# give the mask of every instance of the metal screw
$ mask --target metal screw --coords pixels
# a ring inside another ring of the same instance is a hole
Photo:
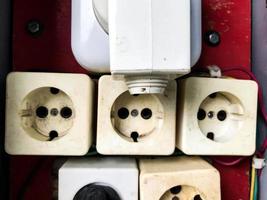
[[[135,109],[131,111],[131,115],[134,117],[137,117],[139,113],[138,110]]]
[[[220,34],[218,32],[214,31],[208,31],[205,36],[205,39],[208,44],[209,45],[215,47],[213,46],[217,46],[219,45],[221,40],[220,39]]]
[[[29,21],[27,24],[27,30],[29,34],[34,35],[38,35],[42,32],[43,28],[40,22],[35,20],[31,20],[33,21]]]
[[[208,114],[209,119],[210,118],[213,118],[214,114],[213,110],[212,112],[211,110]]]
[[[59,112],[58,109],[54,108],[52,110],[51,108],[50,114],[53,116],[57,116]]]

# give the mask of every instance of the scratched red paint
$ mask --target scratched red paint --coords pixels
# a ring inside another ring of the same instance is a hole
[[[13,18],[14,22],[13,28],[14,32],[13,37],[13,67],[14,71],[44,71],[61,72],[88,73],[80,67],[73,57],[70,46],[70,0],[14,0],[13,4],[14,10]],[[221,44],[217,47],[210,47],[203,42],[203,51],[198,66],[203,66],[212,64],[216,64],[224,68],[235,66],[241,66],[250,70],[251,26],[251,5],[250,0],[203,0],[203,33],[210,30],[215,30],[219,32],[221,36]],[[249,200],[249,159],[234,167],[225,167],[215,164],[221,173],[222,193],[222,200]],[[35,199],[44,200],[52,199],[52,194],[51,171],[53,158],[50,159],[36,176],[28,189],[26,196],[27,200]],[[12,156],[10,164],[10,193],[11,199],[16,199],[17,192],[30,169],[39,157]],[[26,23],[32,19],[37,19],[43,23],[44,27],[43,33],[38,37],[30,37],[25,29]],[[248,78],[243,74],[234,72],[233,76],[240,78]],[[232,158],[223,158],[227,160]]]

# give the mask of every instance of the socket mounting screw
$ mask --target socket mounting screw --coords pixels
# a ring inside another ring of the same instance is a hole
[[[205,40],[209,46],[210,46],[214,47],[219,45],[221,41],[220,34],[218,32],[214,31],[210,31],[206,32],[205,36]]]
[[[37,20],[32,20],[28,22],[26,26],[26,29],[29,34],[33,36],[36,36],[41,34],[43,30],[43,25]]]

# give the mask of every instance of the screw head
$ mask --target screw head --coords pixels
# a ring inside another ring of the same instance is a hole
[[[26,28],[28,33],[34,36],[38,35],[42,32],[43,28],[42,24],[38,21],[36,20],[32,20],[28,22]]]
[[[205,40],[209,46],[213,46],[214,47],[219,45],[221,40],[220,38],[220,34],[218,32],[214,31],[208,31],[205,35]]]

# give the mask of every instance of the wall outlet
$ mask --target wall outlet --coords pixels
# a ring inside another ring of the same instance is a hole
[[[179,82],[180,87],[177,138],[177,147],[187,154],[192,155],[251,155],[255,152],[256,136],[257,97],[258,88],[257,85],[254,81],[247,80],[225,79],[221,79],[197,77],[190,77]]]
[[[171,157],[173,158],[152,159],[148,159],[140,160],[139,164],[140,174],[140,200],[153,200],[157,199],[162,200],[186,200],[184,199],[193,200],[221,200],[220,191],[220,176],[218,171],[213,167],[205,161],[197,157]]]
[[[92,117],[94,82],[86,75],[79,74],[39,73],[15,72],[9,74],[7,78],[6,115],[5,145],[5,149],[8,154],[17,155],[83,155],[87,153],[92,143]]]
[[[168,155],[173,153],[175,148],[176,116],[176,98],[177,88],[175,80],[170,82],[164,95],[154,95],[150,94],[134,95],[130,95],[127,86],[124,81],[114,81],[111,76],[102,76],[99,81],[98,110],[97,135],[97,151],[102,154],[137,155]]]
[[[64,200],[93,199],[110,200],[108,199],[117,200],[138,200],[138,180],[139,174],[136,161],[134,159],[126,158],[84,158],[80,159],[71,159],[66,162],[59,171],[59,200]]]

